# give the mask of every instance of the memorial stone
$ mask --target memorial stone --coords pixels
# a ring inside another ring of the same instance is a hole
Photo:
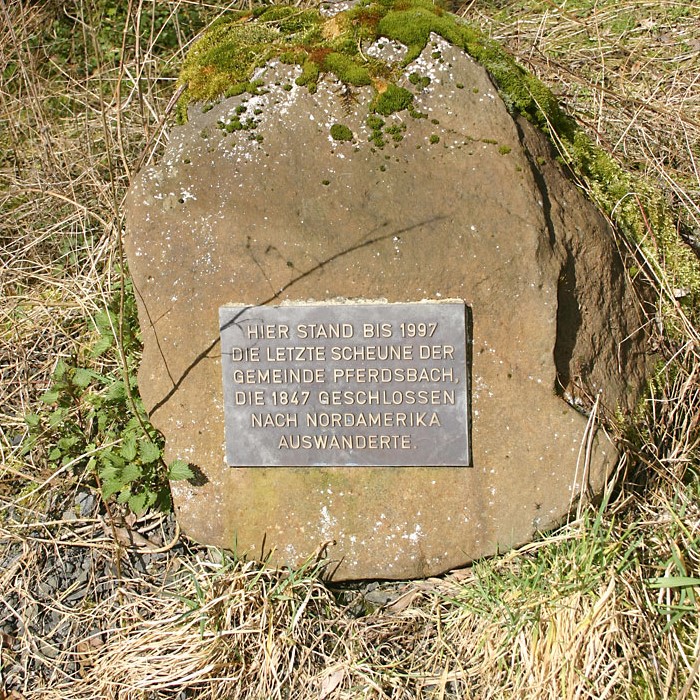
[[[606,221],[560,169],[545,138],[524,118],[510,114],[486,71],[465,52],[434,31],[424,47],[406,46],[387,36],[360,47],[363,58],[393,67],[396,94],[412,97],[391,113],[378,112],[377,97],[392,91],[379,80],[350,87],[329,68],[309,91],[303,66],[274,59],[256,70],[249,91],[207,106],[191,105],[188,123],[174,128],[162,159],[136,176],[128,198],[126,246],[145,343],[138,385],[152,421],[166,438],[166,458],[192,463],[198,478],[172,484],[177,514],[185,532],[197,540],[282,565],[297,566],[320,552],[328,559],[326,575],[334,580],[431,576],[519,544],[562,521],[581,498],[599,493],[616,461],[616,449],[593,417],[634,410],[644,384],[647,363],[638,302]],[[323,34],[335,37],[343,28],[343,14],[327,19]]]

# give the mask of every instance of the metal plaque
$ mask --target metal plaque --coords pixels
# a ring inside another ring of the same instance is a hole
[[[273,307],[225,306],[220,311],[227,464],[231,466],[470,466],[469,368],[467,309],[463,302],[297,304]]]

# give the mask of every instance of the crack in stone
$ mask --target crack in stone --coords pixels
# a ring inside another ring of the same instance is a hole
[[[314,273],[339,259],[362,249],[391,238],[395,236],[414,232],[448,218],[446,215],[437,215],[429,219],[364,240],[332,255],[296,277],[284,285],[276,292],[266,299],[255,306],[262,306],[270,304],[276,300],[286,291],[293,286]],[[176,381],[168,370],[168,374],[173,384],[172,388],[158,401],[150,409],[148,413],[152,416],[167,403],[195,367],[206,358],[213,359],[217,356],[210,357],[209,353],[219,344],[221,337],[217,337],[194,358]],[[157,340],[157,334],[154,327],[153,329],[160,354],[167,368],[167,361]],[[235,323],[240,313],[226,324],[224,328],[231,326]],[[381,227],[387,226],[386,221]]]

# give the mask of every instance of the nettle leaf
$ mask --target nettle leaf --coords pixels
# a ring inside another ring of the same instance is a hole
[[[97,427],[100,432],[105,432],[108,426],[111,422],[111,417],[107,413],[102,411],[97,411]]]
[[[121,448],[120,453],[124,459],[128,461],[132,461],[136,458],[137,452],[137,444],[135,436],[129,434],[124,440]]]
[[[41,401],[47,404],[52,404],[57,402],[60,395],[60,391],[53,389],[55,390],[50,390],[44,393],[40,398]]]
[[[23,417],[26,423],[30,428],[35,428],[39,427],[41,419],[39,415],[35,414],[27,414]]]
[[[121,472],[121,480],[124,485],[135,481],[141,478],[143,474],[142,467],[138,464],[133,462],[126,465]]]
[[[103,482],[110,481],[115,481],[119,479],[120,470],[116,467],[112,465],[108,465],[103,467],[99,470],[99,475]]]
[[[106,399],[109,401],[114,401],[123,400],[126,396],[126,390],[124,382],[121,380],[117,380],[110,385],[108,390],[106,394]]]
[[[64,420],[66,416],[66,412],[63,408],[58,408],[50,414],[48,421],[49,427],[54,428],[61,424]]]
[[[104,450],[100,455],[100,462],[106,467],[110,465],[115,467],[120,474],[126,464],[125,460],[117,453],[111,450]]]
[[[138,494],[133,495],[128,499],[128,503],[129,507],[134,513],[138,514],[142,512],[146,509],[148,496],[147,492],[143,492]]]
[[[112,313],[106,310],[102,310],[95,314],[94,320],[98,330],[101,335],[113,338],[114,333],[114,329],[116,325],[116,318]]]
[[[102,335],[96,342],[93,346],[91,352],[92,357],[96,358],[101,356],[103,354],[113,346],[113,339],[111,335]]]
[[[103,480],[102,485],[102,493],[105,500],[122,489],[123,485],[121,481],[115,480]]]
[[[182,460],[176,460],[170,464],[168,471],[168,479],[175,481],[180,480],[185,480],[194,478],[194,473],[188,464]]]
[[[129,431],[135,431],[140,432],[140,423],[137,417],[133,416],[135,417],[130,418],[126,424],[124,430],[125,433]]]
[[[81,441],[81,438],[77,436],[67,436],[59,439],[57,443],[57,447],[61,450],[65,452],[69,451],[71,447],[73,447]]]
[[[54,381],[59,381],[63,380],[68,370],[68,366],[65,362],[61,360],[57,364],[56,368],[53,374]]]
[[[159,447],[151,441],[141,440],[139,444],[139,450],[142,461],[147,464],[157,461],[161,455],[161,451]]]
[[[90,384],[94,377],[94,372],[86,368],[77,368],[74,373],[73,380],[75,385],[81,388],[86,388]]]
[[[122,490],[117,498],[117,503],[122,504],[127,503],[132,496],[130,489],[127,488]]]

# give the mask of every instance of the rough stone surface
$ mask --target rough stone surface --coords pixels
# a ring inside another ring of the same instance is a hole
[[[267,94],[226,99],[205,114],[195,107],[186,126],[176,128],[160,165],[140,173],[129,196],[127,251],[139,303],[144,342],[139,388],[154,423],[166,436],[167,458],[188,460],[202,472],[195,483],[174,483],[177,512],[184,530],[195,539],[284,564],[298,565],[324,547],[335,579],[420,577],[435,574],[524,542],[540,531],[561,522],[580,496],[599,492],[617,454],[602,432],[590,437],[584,411],[599,396],[598,412],[633,409],[643,383],[645,363],[638,306],[605,221],[560,171],[545,140],[526,121],[512,119],[484,70],[461,52],[434,36],[425,51],[405,72],[431,76],[430,85],[419,90],[405,79],[426,119],[413,119],[405,111],[387,118],[387,126],[406,124],[403,140],[373,148],[365,122],[371,89],[353,89],[352,100],[342,97],[343,88],[328,77],[313,95],[293,83],[299,68],[272,64],[266,71]],[[342,298],[401,302],[450,297],[465,300],[473,312],[473,468],[231,468],[225,465],[218,308],[226,303],[275,304],[285,301]],[[216,124],[231,119],[241,104],[256,123],[253,129],[228,133]],[[335,122],[351,128],[355,142],[335,142],[329,133]]]

